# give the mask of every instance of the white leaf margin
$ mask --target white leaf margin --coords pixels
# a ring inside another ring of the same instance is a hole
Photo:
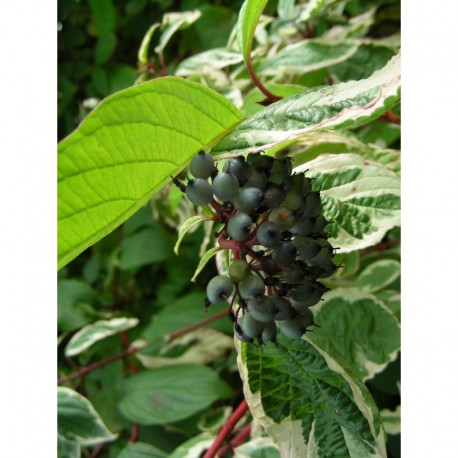
[[[383,304],[385,303],[369,292],[353,287],[345,287],[341,288],[337,288],[324,294],[323,297],[324,300],[320,302],[312,308],[313,313],[316,318],[319,316],[320,311],[326,304],[328,302],[337,298],[341,298],[346,301],[351,302],[355,302],[360,300],[369,299],[392,317],[398,328],[400,331],[400,325],[399,321],[390,308]],[[360,362],[363,368],[367,371],[367,375],[363,379],[364,382],[372,378],[385,369],[387,365],[394,361],[397,357],[401,348],[398,347],[389,354],[386,363],[376,363],[368,359],[365,355],[361,353],[361,358]],[[313,341],[313,337],[307,337],[307,341],[311,343],[318,349],[318,344]]]
[[[87,412],[92,418],[99,431],[103,431],[103,435],[86,436],[84,437],[78,436],[74,439],[70,439],[59,433],[57,435],[69,442],[75,442],[83,446],[88,446],[95,445],[100,443],[109,442],[116,440],[118,436],[117,434],[112,434],[108,429],[99,415],[89,400],[75,391],[67,387],[58,387],[57,392],[58,404],[62,402],[73,402]],[[58,410],[58,425],[59,423],[59,408]]]
[[[221,332],[208,328],[201,328],[174,339],[162,347],[158,355],[151,356],[137,353],[136,356],[145,368],[150,369],[176,365],[191,364],[205,365],[222,356],[233,348],[232,338]],[[191,345],[184,353],[177,357],[171,357],[163,356],[176,346],[186,346]]]
[[[400,51],[382,68],[376,71],[367,79],[336,84],[319,90],[320,94],[316,92],[317,100],[309,106],[313,107],[328,106],[332,104],[344,101],[372,91],[377,90],[377,94],[371,101],[364,105],[356,105],[343,109],[336,115],[317,123],[300,129],[282,130],[261,130],[254,128],[244,129],[245,124],[262,120],[270,115],[274,116],[277,109],[279,113],[292,112],[296,111],[295,105],[301,107],[301,101],[297,99],[297,93],[290,102],[285,99],[275,103],[244,120],[226,137],[222,138],[221,142],[212,149],[215,158],[220,159],[247,153],[251,153],[268,150],[286,142],[295,141],[304,134],[319,130],[363,124],[371,120],[375,111],[384,108],[387,99],[399,97],[401,84]],[[259,131],[266,140],[262,145],[248,146],[230,150],[220,148],[231,143],[231,136],[237,141],[244,140],[248,145],[260,136]]]
[[[400,176],[382,164],[366,159],[358,154],[350,153],[340,154],[323,154],[311,161],[297,167],[293,170],[298,173],[307,171],[307,175],[312,177],[339,172],[349,169],[360,168],[361,172],[355,181],[336,187],[321,191],[322,194],[338,201],[343,201],[357,197],[375,197],[386,194],[401,196],[400,183]],[[339,226],[339,231],[337,237],[331,237],[329,240],[332,245],[339,248],[339,253],[346,253],[367,248],[380,242],[388,230],[401,225],[400,210],[373,209],[369,208],[364,212],[370,215],[372,224],[377,230],[365,235],[362,239],[355,238]],[[356,183],[358,191],[353,191]],[[374,188],[374,180],[377,184],[377,188]]]
[[[70,357],[78,354],[90,347],[95,343],[108,337],[135,327],[139,322],[138,318],[119,317],[108,320],[100,320],[85,326],[72,336],[65,349],[65,356]]]
[[[202,452],[209,448],[213,443],[216,437],[217,436],[208,432],[205,432],[201,434],[190,439],[182,444],[170,454],[168,458],[201,458]]]
[[[264,429],[279,449],[282,457],[295,458],[320,458],[318,445],[314,440],[314,423],[312,427],[309,438],[305,441],[303,435],[301,421],[287,418],[276,424],[264,411],[260,392],[252,393],[249,386],[248,380],[249,376],[247,366],[242,360],[241,343],[234,337],[235,347],[237,351],[237,362],[241,379],[243,383],[243,391],[254,420]],[[338,363],[304,335],[303,339],[312,345],[324,358],[330,370],[340,375],[348,382],[353,394],[353,398],[358,408],[367,420],[376,443],[375,454],[368,455],[366,450],[365,458],[387,458],[386,451],[385,434],[382,426],[376,435],[374,421],[374,413],[364,400],[364,396],[359,387]],[[345,437],[348,447],[347,435]]]

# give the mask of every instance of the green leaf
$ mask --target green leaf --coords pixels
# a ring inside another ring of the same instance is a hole
[[[339,81],[343,81],[358,80],[367,78],[375,71],[380,69],[392,58],[395,53],[390,49],[385,47],[370,45],[363,45],[347,60],[343,61],[337,65],[333,65],[329,71],[337,77]]]
[[[215,440],[216,436],[207,432],[202,433],[188,440],[182,444],[170,454],[168,458],[193,458],[200,457],[203,452],[209,448]]]
[[[366,37],[370,28],[375,22],[375,18],[376,8],[374,7],[357,16],[351,17],[346,25],[338,25],[326,31],[323,36],[324,38],[329,39],[341,40],[349,38],[361,38]]]
[[[164,77],[133,87],[107,98],[87,116],[76,131],[60,143],[58,153],[58,242],[59,268],[65,265],[85,249],[106,235],[132,215],[169,181],[169,177],[184,168],[198,150],[206,147],[242,119],[242,115],[223,96],[198,84],[175,77]]]
[[[91,346],[96,342],[112,335],[114,335],[134,327],[140,322],[137,318],[131,318],[123,317],[121,318],[114,318],[108,321],[101,320],[83,327],[82,329],[72,336],[65,349],[65,355],[68,357],[75,356]]]
[[[399,321],[401,317],[401,296],[399,291],[393,290],[384,290],[382,291],[378,291],[373,294],[381,301],[391,310]]]
[[[178,30],[187,28],[200,18],[201,13],[198,9],[193,11],[177,12],[168,13],[164,15],[161,27],[163,31],[159,41],[159,45],[154,49],[158,53],[162,53],[168,43],[172,37]]]
[[[65,387],[58,387],[58,435],[69,441],[76,442],[80,445],[92,445],[115,440],[116,436],[109,431],[89,401],[75,391]]]
[[[357,137],[347,132],[331,131],[316,131],[305,135],[297,141],[300,146],[300,151],[292,153],[295,163],[300,164],[311,160],[324,153],[334,154],[341,153],[356,153],[368,159],[382,163],[392,170],[396,170],[399,166],[400,162],[400,152],[396,150],[386,148],[373,144],[364,143]],[[367,126],[375,126],[377,122],[372,122]],[[380,132],[378,126],[376,131]],[[387,123],[379,123],[385,125]]]
[[[125,365],[123,360],[113,362],[90,373],[85,377],[84,382],[85,396],[90,399],[93,406],[103,419],[105,424],[112,433],[120,433],[125,427],[125,421],[121,416],[117,408],[117,403],[121,397],[122,393],[122,386],[125,376]],[[103,346],[106,351],[101,351],[96,354],[91,354],[95,361],[111,356],[116,352],[121,350],[121,345],[113,345],[113,338],[104,341]],[[88,364],[91,351],[89,350],[84,356],[88,358],[85,363],[80,357],[80,364]],[[131,346],[135,348],[141,347],[132,341]],[[102,344],[99,344],[97,348],[101,349]],[[93,351],[97,350],[94,346]],[[115,341],[120,341],[116,338]]]
[[[134,443],[129,443],[126,447],[122,449],[117,458],[167,458],[167,454],[161,450],[147,443],[141,442]]]
[[[220,69],[243,62],[243,58],[240,53],[230,51],[225,48],[218,48],[216,49],[212,49],[201,53],[195,54],[181,62],[174,73],[178,76],[187,76],[195,74],[208,72],[209,70]]]
[[[254,87],[247,95],[244,99],[243,106],[243,112],[248,116],[254,115],[257,112],[263,109],[262,103],[265,99],[265,95],[258,89],[260,88]],[[296,84],[287,84],[265,83],[264,86],[271,92],[281,97],[287,97],[304,91],[304,87]]]
[[[360,273],[356,280],[356,285],[360,288],[366,291],[372,292],[380,290],[384,288],[397,279],[400,275],[400,265],[399,261],[388,259],[382,259],[371,264]]]
[[[217,246],[210,249],[204,253],[199,262],[199,264],[191,280],[193,282],[195,282],[197,277],[211,258],[215,256],[219,251],[223,250],[221,247]]]
[[[392,228],[400,225],[400,180],[399,176],[382,165],[365,159],[357,154],[342,154],[338,155],[322,155],[312,161],[295,168],[298,173],[308,170],[307,175],[316,178],[315,183],[316,188],[321,190],[324,217],[331,222],[325,229],[332,235],[330,242],[335,247],[339,247],[339,252],[344,253],[366,248],[380,242],[387,231]]]
[[[119,265],[122,270],[129,270],[141,267],[147,265],[164,261],[171,255],[172,242],[172,238],[158,226],[153,226],[143,229],[123,239],[121,246],[120,263]]]
[[[384,68],[376,72],[368,79],[313,88],[274,103],[242,122],[213,148],[212,152],[222,156],[265,150],[294,139],[313,131],[331,128],[357,126],[368,122],[378,117],[396,103],[400,95],[400,55],[392,58]]]
[[[398,321],[389,309],[373,295],[354,288],[338,288],[324,295],[324,300],[312,308],[316,323],[321,327],[316,327],[310,335],[309,339],[316,344],[340,364],[363,379],[367,380],[383,370],[390,362],[395,360],[400,348],[400,331]]]
[[[257,437],[239,446],[234,449],[234,458],[281,458],[280,452],[271,439],[267,437]]]
[[[57,296],[58,304],[58,326],[61,331],[73,331],[89,323],[94,319],[95,311],[90,304],[95,304],[98,299],[96,291],[85,282],[73,279],[63,279],[58,282],[58,292]]]
[[[210,2],[205,3],[201,2],[196,2],[202,14],[201,18],[197,21],[193,27],[199,39],[199,44],[198,48],[204,50],[209,50],[221,47],[226,46],[229,36],[237,21],[237,15],[233,8],[229,7],[212,5]],[[242,56],[239,54],[241,61],[243,60]]]
[[[91,10],[94,23],[97,30],[98,37],[105,34],[105,33],[114,32],[116,27],[116,11],[114,6],[112,0],[89,0],[89,6]]]
[[[195,364],[206,365],[230,351],[233,347],[233,338],[226,335],[213,329],[200,328],[193,332],[186,333],[185,335],[174,339],[170,342],[162,346],[156,355],[150,355],[140,352],[135,355],[140,361],[144,367],[150,369],[169,366],[187,364]],[[175,349],[181,350],[175,355]]]
[[[358,49],[358,44],[349,42],[348,43],[342,42],[332,43],[318,39],[316,40],[309,40],[291,44],[282,49],[279,53],[259,66],[256,71],[260,74],[272,76],[302,74],[318,70],[345,61],[355,53]]]
[[[325,0],[306,0],[304,6],[298,19],[298,22],[305,22],[309,21],[312,17],[316,16],[321,9],[322,9],[325,4]]]
[[[196,215],[189,218],[182,224],[179,230],[178,234],[178,238],[176,243],[174,247],[174,252],[177,256],[179,253],[179,248],[181,244],[182,241],[187,233],[195,226],[199,223],[203,221],[205,221],[206,218],[200,215]]]
[[[239,16],[237,24],[237,37],[242,54],[244,59],[247,64],[251,62],[251,52],[253,39],[257,24],[268,0],[245,0],[239,12]]]
[[[149,60],[148,56],[149,46],[154,33],[156,29],[160,27],[161,23],[156,23],[152,25],[151,25],[144,37],[141,44],[139,49],[137,58],[140,63],[146,64]]]
[[[287,456],[291,458],[316,457],[386,457],[384,434],[375,404],[364,384],[354,379],[328,354],[306,339],[289,339],[280,334],[275,345],[268,343],[261,349],[253,345],[236,343],[239,353],[238,364],[244,387],[244,393],[254,419],[269,435],[279,448],[281,456]]]
[[[278,16],[282,19],[286,21],[293,20],[296,18],[297,14],[294,7],[295,0],[279,0],[277,8]]]
[[[356,273],[359,269],[360,263],[359,252],[355,251],[356,252],[344,253],[337,253],[334,259],[334,263],[338,266],[342,265],[342,267],[336,271],[335,276],[338,279],[342,279],[350,277]]]
[[[123,90],[133,85],[137,77],[137,71],[135,68],[128,65],[120,64],[115,64],[109,68],[107,76],[109,85],[109,94]]]
[[[81,445],[77,442],[69,441],[62,437],[58,435],[58,458],[81,458]]]
[[[147,341],[151,342],[174,331],[202,320],[206,317],[204,306],[205,293],[198,293],[194,292],[183,296],[174,302],[170,304],[158,313],[154,315],[152,322],[145,328],[142,335]],[[222,320],[212,323],[206,326],[223,331],[228,329],[232,330],[232,325],[230,325],[229,320],[223,318]],[[209,310],[212,314],[220,312],[228,307],[227,303],[213,304]]]
[[[95,51],[95,63],[98,65],[103,65],[108,62],[111,57],[116,49],[117,43],[117,39],[115,34],[111,33],[106,33],[101,35],[98,40],[96,44]]]
[[[206,408],[218,399],[228,399],[232,394],[230,387],[220,379],[214,371],[204,366],[171,366],[143,372],[125,381],[125,395],[120,402],[119,407],[122,414],[131,421],[146,425],[165,424],[177,421],[188,417]]]
[[[382,419],[385,431],[389,434],[401,434],[401,406],[397,406],[394,411],[387,409],[383,409],[381,412]]]

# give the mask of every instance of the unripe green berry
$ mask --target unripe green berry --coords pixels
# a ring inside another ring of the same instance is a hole
[[[232,262],[229,268],[229,276],[233,282],[237,283],[247,278],[250,272],[250,266],[246,260],[237,259]]]

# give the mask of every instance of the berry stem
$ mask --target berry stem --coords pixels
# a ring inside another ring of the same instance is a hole
[[[241,418],[248,409],[248,403],[244,399],[235,410],[221,429],[211,447],[207,451],[203,457],[204,458],[212,458],[214,457],[224,441]]]
[[[57,380],[57,384],[61,385],[71,380],[78,378],[82,378],[88,374],[111,363],[115,362],[129,356],[133,355],[143,347],[134,347],[130,346],[129,348],[122,352],[105,359],[84,367],[68,375],[61,377]],[[201,327],[217,320],[227,315],[227,310],[223,310],[205,319],[188,326],[182,328],[169,334],[167,340],[171,340]]]
[[[173,332],[168,335],[168,340],[172,340],[185,334],[201,327],[205,325],[213,322],[227,315],[227,310],[223,310],[205,319],[187,326]]]

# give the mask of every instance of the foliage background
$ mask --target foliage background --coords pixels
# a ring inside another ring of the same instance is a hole
[[[194,285],[190,282],[205,234],[201,227],[184,241],[178,263],[173,251],[177,228],[193,211],[173,188],[167,188],[147,206],[114,232],[83,253],[59,272],[59,373],[61,377],[72,372],[75,367],[122,352],[126,344],[140,337],[159,337],[155,320],[167,319],[167,311],[186,303],[189,309],[184,320],[173,317],[170,329],[161,326],[162,332],[171,331],[199,320],[205,284],[217,272],[212,264],[208,264]],[[116,91],[132,85],[140,78],[159,76],[162,72],[159,60],[155,58],[150,67],[138,66],[136,53],[145,32],[152,23],[161,21],[165,11],[184,11],[198,7],[203,16],[188,28],[179,32],[166,49],[164,55],[170,74],[185,57],[225,44],[242,2],[232,2],[230,8],[219,2],[154,2],[142,1],[120,2],[75,2],[68,0],[59,2],[59,17],[62,28],[59,34],[59,139],[69,134],[99,100]],[[76,385],[91,401],[111,431],[120,433],[120,439],[100,451],[100,456],[117,456],[126,445],[133,425],[120,416],[114,402],[119,400],[121,382],[132,367],[118,362],[86,377],[82,385]],[[65,356],[63,350],[73,332],[98,319],[119,315],[138,317],[141,326],[97,343],[79,356],[76,363]],[[200,432],[199,426],[206,414],[205,409],[181,422],[164,421],[156,426],[141,426],[139,439],[169,453],[182,443]],[[375,6],[376,19],[366,32],[368,36],[380,39],[399,31],[399,3],[395,1],[356,1],[345,4],[345,14],[350,18]],[[367,384],[380,408],[394,409],[398,404],[399,358]],[[222,343],[220,353],[212,356],[211,367],[232,387],[233,393],[227,405],[236,405],[241,399],[241,385],[235,363],[235,351]],[[382,121],[358,132],[361,139],[367,141],[382,140],[383,147],[400,148],[398,128]],[[332,70],[343,80],[368,77],[373,70],[380,67],[394,54],[387,48],[379,54],[379,62],[371,63],[366,73],[355,75],[351,65]],[[349,274],[353,281],[371,262],[387,256],[398,259],[400,253],[383,249],[381,254],[376,251],[362,253],[355,271]],[[307,85],[328,84],[328,69],[307,75],[301,83]],[[315,33],[319,35],[338,22],[340,18],[327,18],[315,24]],[[388,448],[392,457],[399,456],[399,434],[389,435]],[[218,337],[224,342],[224,335],[231,335],[230,323],[221,321],[210,327],[219,331]],[[399,231],[393,230],[383,242],[395,247],[399,241]],[[160,356],[177,357],[192,345],[186,342],[182,348],[172,348],[170,354]],[[276,15],[278,3],[269,1],[265,14]],[[400,290],[398,277],[384,286],[390,291]],[[252,102],[244,106],[246,112],[257,109]],[[222,423],[220,419],[210,425],[213,430]],[[224,403],[220,408],[224,420]]]

